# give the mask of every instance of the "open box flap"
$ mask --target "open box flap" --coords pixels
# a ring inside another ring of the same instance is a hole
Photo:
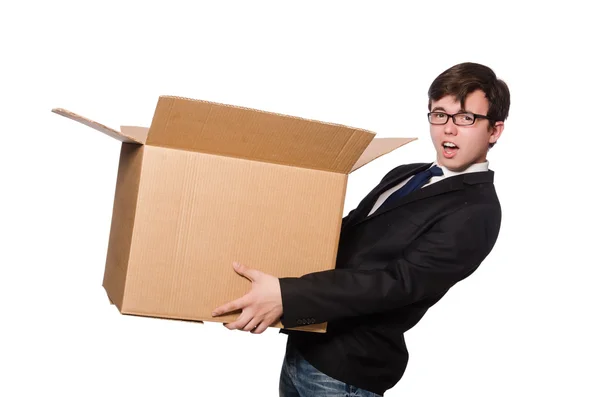
[[[144,127],[126,127],[126,131],[118,131],[92,120],[62,108],[54,108],[52,112],[83,124],[99,131],[109,136],[122,142],[130,143],[145,144],[145,137],[142,136],[141,131]]]
[[[374,160],[408,143],[417,139],[418,138],[374,138],[354,165],[351,171],[352,172]]]
[[[374,137],[375,133],[361,129],[247,108],[179,97],[160,96],[147,139],[147,145],[180,149],[279,164],[347,174]]]

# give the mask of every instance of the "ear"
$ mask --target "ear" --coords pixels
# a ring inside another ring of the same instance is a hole
[[[495,144],[500,137],[503,131],[504,127],[504,122],[502,121],[498,121],[491,127],[490,131],[491,133],[489,137],[489,143],[491,144]]]

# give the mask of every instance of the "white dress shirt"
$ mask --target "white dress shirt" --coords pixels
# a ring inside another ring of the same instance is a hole
[[[462,171],[458,172],[452,171],[443,166],[441,166],[434,162],[430,168],[434,166],[439,166],[443,172],[443,176],[434,176],[422,187],[426,187],[443,179],[462,174],[476,172],[481,172],[488,171],[489,167],[489,161],[485,161],[485,162],[473,164]],[[404,186],[413,176],[411,176],[401,182],[397,185],[389,189],[381,194],[368,215],[369,216],[375,212],[384,202],[390,195]]]

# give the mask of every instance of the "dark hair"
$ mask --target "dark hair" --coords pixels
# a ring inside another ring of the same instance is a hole
[[[431,110],[432,101],[436,101],[448,95],[454,96],[460,103],[463,108],[467,95],[477,90],[482,90],[489,102],[489,109],[487,115],[490,119],[490,127],[492,127],[496,121],[504,121],[508,116],[510,104],[510,93],[508,87],[504,81],[497,78],[493,70],[486,66],[475,63],[466,62],[453,66],[442,73],[432,82],[428,92],[429,101],[427,109]]]

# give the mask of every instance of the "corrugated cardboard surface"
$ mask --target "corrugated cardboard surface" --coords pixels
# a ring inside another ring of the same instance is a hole
[[[305,119],[209,102],[164,96],[159,99],[147,140],[147,145],[175,148],[254,160],[343,173],[349,173],[359,157],[375,136],[373,132],[332,124],[312,121]]]
[[[354,165],[351,171],[352,172],[358,169],[377,158],[390,152],[412,141],[416,140],[416,138],[374,138]]]
[[[141,174],[144,152],[148,148],[135,144],[123,144],[121,149],[112,219],[103,285],[106,290],[110,300],[121,310],[123,306],[123,298],[128,267],[130,250],[133,234],[139,183]]]
[[[62,116],[78,122],[101,132],[113,138],[126,143],[134,143],[143,144],[146,140],[140,140],[139,137],[130,136],[126,133],[115,130],[102,124],[67,110],[60,108],[56,108],[51,111]]]
[[[374,134],[365,130],[221,104],[173,97],[160,97],[151,128],[122,126],[118,131],[63,109],[53,109],[56,113],[89,126],[123,142],[118,173],[104,282],[109,298],[123,313],[186,320],[229,322],[237,318],[238,313],[212,319],[211,310],[243,295],[250,290],[250,282],[233,271],[232,262],[238,261],[278,277],[293,276],[334,268],[348,173],[376,158],[414,140],[410,138],[386,138],[373,140]],[[324,332],[327,324],[315,324],[297,328],[317,332]]]
[[[210,311],[222,304],[240,297],[250,290],[250,282],[233,271],[232,262],[237,261],[279,277],[297,276],[316,271],[334,268],[341,220],[347,175],[193,152],[147,146],[144,155],[124,302],[121,311],[125,313],[172,318],[225,322],[232,321],[237,314],[213,319]],[[312,329],[324,329],[324,325],[314,325]]]
[[[141,144],[146,143],[148,134],[149,128],[145,127],[135,126],[121,126],[120,130],[122,134],[130,137],[134,139]]]

